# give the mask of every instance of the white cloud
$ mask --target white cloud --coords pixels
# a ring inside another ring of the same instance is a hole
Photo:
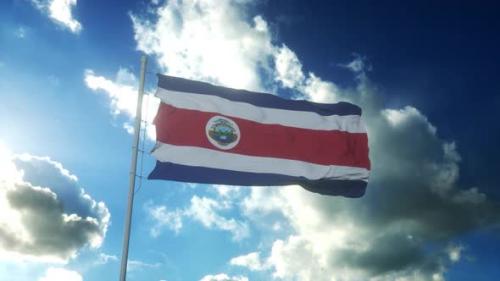
[[[150,204],[146,204],[146,210],[149,215],[153,220],[155,224],[150,230],[150,234],[154,237],[158,237],[164,227],[166,227],[178,234],[183,225],[182,223],[182,219],[184,212],[177,210],[171,212],[167,211],[167,206],[154,206]]]
[[[116,262],[119,260],[117,256],[115,255],[110,255],[103,253],[99,253],[98,259],[95,262],[95,264],[99,265],[103,265],[108,263],[111,262]]]
[[[448,250],[448,256],[450,260],[450,261],[454,263],[460,261],[460,260],[462,257],[462,253],[464,249],[464,247],[460,245],[450,245],[447,250]]]
[[[124,68],[120,68],[117,73],[114,81],[101,76],[96,75],[93,70],[85,69],[84,76],[84,80],[87,87],[93,91],[96,92],[105,94],[110,100],[112,114],[115,116],[122,113],[131,119],[135,118],[138,92],[138,81],[134,74]],[[155,115],[160,101],[152,95],[145,93],[143,98],[142,113],[142,119],[151,124]],[[133,134],[133,128],[132,123],[128,122],[123,124],[123,126],[128,133]],[[147,134],[151,139],[155,138],[154,126],[148,126],[147,130]]]
[[[154,263],[149,263],[137,260],[129,260],[127,264],[127,267],[129,271],[146,270],[146,269],[159,268],[161,265],[162,264],[158,262]]]
[[[135,76],[126,69],[120,68],[116,75],[115,81],[112,81],[100,76],[95,75],[93,70],[85,70],[84,76],[84,80],[88,88],[94,91],[101,91],[105,93],[109,96],[114,115],[124,113],[133,117],[135,116],[137,100],[137,85]]]
[[[236,199],[242,195],[242,187],[238,186],[218,185],[212,185],[212,186],[215,190],[218,196],[225,200],[234,199],[232,198]]]
[[[246,277],[244,276],[228,276],[227,274],[223,273],[218,273],[220,274],[212,275],[207,275],[203,277],[200,281],[246,281],[250,280]]]
[[[305,77],[302,71],[302,65],[294,52],[290,50],[287,46],[283,45],[282,47],[277,49],[275,56],[276,80],[282,83],[283,87],[288,88],[296,88],[300,86],[305,79]]]
[[[97,202],[79,186],[77,177],[64,168],[61,164],[46,157],[39,157],[26,154],[20,155],[13,155],[4,148],[0,148],[0,167],[2,171],[0,178],[0,256],[12,258],[65,262],[74,257],[79,249],[85,246],[96,248],[100,247],[105,236],[110,219],[110,214],[104,202]]]
[[[72,8],[77,6],[77,0],[31,0],[35,7],[44,13],[48,15],[50,19],[59,25],[68,29],[74,33],[79,33],[82,28],[81,24],[74,18],[72,12]]]
[[[38,281],[83,281],[83,277],[77,272],[75,271],[62,268],[59,268],[49,267],[41,278],[38,279]]]
[[[313,73],[311,72],[305,74],[302,69],[302,64],[295,53],[284,44],[280,47],[275,47],[273,54],[273,58],[275,62],[275,81],[285,88],[289,88],[301,93],[300,98],[322,103],[331,103],[339,101],[339,93],[340,89],[334,83],[322,80]]]
[[[168,211],[166,206],[157,206],[150,203],[146,204],[146,210],[150,218],[154,221],[154,225],[150,230],[151,235],[155,237],[159,236],[165,227],[178,233],[182,227],[184,218],[189,218],[200,223],[206,228],[227,231],[231,233],[234,240],[240,240],[249,236],[249,229],[246,222],[239,221],[232,218],[227,218],[221,215],[220,212],[230,210],[232,207],[228,201],[218,201],[205,197],[192,196],[189,207]]]
[[[218,229],[228,231],[232,233],[235,240],[240,240],[249,236],[248,224],[236,220],[232,218],[228,219],[218,214],[217,211],[230,208],[220,202],[204,197],[193,196],[191,200],[191,205],[187,213],[191,218],[201,223],[206,227],[210,229]]]
[[[328,280],[331,276],[339,276],[342,271],[337,271],[335,275],[325,271],[325,262],[322,256],[318,255],[313,252],[312,245],[298,236],[290,236],[287,241],[277,240],[274,243],[272,249],[272,253],[269,260],[275,269],[273,275],[275,277],[287,280],[295,277],[299,280]]]
[[[350,62],[346,64],[339,64],[339,66],[344,67],[356,74],[363,74],[367,71],[371,71],[372,69],[371,65],[367,63],[367,59],[357,54],[354,54],[354,59]]]
[[[71,10],[73,6],[76,6],[78,0],[52,0],[49,5],[49,14],[51,18],[60,23],[68,28],[74,33],[79,33],[82,29],[81,25],[78,21],[74,19]]]
[[[259,71],[270,69],[269,58],[273,51],[270,34],[266,23],[261,16],[255,16],[250,22],[245,20],[244,8],[248,1],[233,1],[229,0],[211,1],[202,1],[189,0],[185,1],[171,1],[153,10],[154,20],[149,20],[142,16],[132,15],[135,37],[138,45],[138,49],[156,57],[159,64],[167,74],[192,79],[197,79],[232,87],[259,90],[264,88]]]
[[[284,198],[274,195],[278,188],[273,189],[258,187],[250,187],[251,192],[248,196],[243,199],[242,204],[243,211],[246,216],[251,217],[255,215],[267,214],[279,210],[276,206],[285,205],[286,202],[283,202]]]
[[[231,265],[234,265],[248,268],[250,270],[255,271],[259,271],[268,268],[268,266],[261,261],[260,254],[259,252],[253,252],[246,255],[239,256],[231,259],[230,262]]]
[[[307,79],[303,81],[302,85],[298,86],[297,90],[301,91],[303,93],[303,97],[314,102],[323,103],[333,103],[341,101],[339,94],[340,90],[334,83],[322,80],[313,73],[309,73]]]

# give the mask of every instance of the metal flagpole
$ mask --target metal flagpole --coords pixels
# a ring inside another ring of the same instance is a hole
[[[132,215],[135,185],[137,162],[141,122],[142,108],[142,102],[144,91],[145,74],[147,62],[147,58],[144,54],[141,58],[141,66],[140,81],[137,100],[136,117],[134,127],[134,131],[131,163],[129,177],[129,188],[127,210],[125,221],[124,237],[121,260],[120,277],[120,281],[126,281],[126,275],[128,258],[128,254],[130,235]]]

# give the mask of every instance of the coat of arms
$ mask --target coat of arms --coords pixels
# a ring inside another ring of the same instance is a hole
[[[226,150],[234,147],[238,144],[240,137],[240,132],[238,127],[236,123],[232,120],[228,118],[220,116],[214,116],[207,122],[206,129],[206,134],[209,140],[212,144],[218,148]]]

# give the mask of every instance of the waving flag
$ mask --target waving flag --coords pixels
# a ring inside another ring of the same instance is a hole
[[[162,100],[154,122],[156,126],[157,144],[152,153],[157,160],[156,166],[148,178],[200,183],[235,185],[250,185],[271,186],[297,184],[313,192],[328,195],[339,195],[349,197],[359,197],[364,195],[370,171],[370,162],[368,156],[368,143],[366,130],[361,118],[361,110],[358,106],[344,102],[333,104],[322,104],[305,101],[288,100],[269,94],[258,93],[215,86],[207,83],[160,75],[156,96]]]

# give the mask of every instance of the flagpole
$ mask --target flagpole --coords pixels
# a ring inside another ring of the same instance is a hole
[[[129,188],[127,210],[125,220],[124,236],[121,260],[120,277],[119,281],[125,281],[126,279],[130,234],[132,219],[133,202],[134,198],[135,185],[138,151],[142,113],[142,101],[144,93],[145,74],[147,62],[147,58],[144,54],[141,58],[141,64],[140,83],[139,85],[135,120],[131,163],[129,177]]]

